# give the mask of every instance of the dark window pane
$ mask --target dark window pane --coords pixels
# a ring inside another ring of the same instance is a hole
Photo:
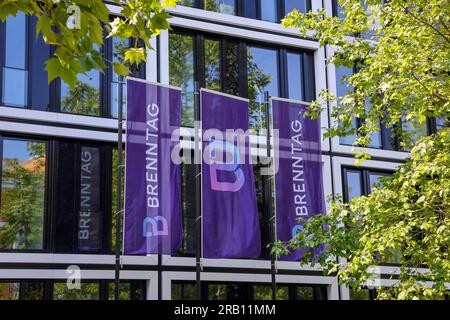
[[[225,65],[226,63],[225,70],[225,92],[231,94],[236,95],[240,95],[239,88],[239,68],[238,47],[238,43],[230,41],[225,41],[225,60],[226,58]]]
[[[369,172],[369,184],[371,189],[378,187],[378,185],[382,186],[381,183],[380,178],[386,176],[388,176],[388,174],[384,174],[380,173]]]
[[[416,120],[409,121],[405,121],[405,119],[403,116],[402,121],[402,129],[407,136],[406,137],[404,141],[404,145],[403,148],[406,152],[407,151],[411,150],[415,143],[417,141],[422,137],[426,136],[427,134],[427,125],[426,121],[420,123]]]
[[[21,285],[21,290],[22,294],[21,299],[24,300],[43,300],[44,298],[44,283],[42,282],[22,282]]]
[[[101,185],[100,176],[101,169],[100,164],[100,148],[82,146],[80,159],[81,163],[80,178],[80,194],[78,220],[78,250],[81,252],[98,252],[101,248],[101,229],[102,223],[101,200],[101,194],[100,189]]]
[[[73,89],[72,89],[64,82],[61,83],[61,111],[70,113],[90,115],[100,115],[100,73],[96,70],[92,70],[87,73],[87,75],[79,74],[77,78],[78,79]]]
[[[5,45],[6,49],[5,56],[5,66],[7,67],[19,69],[26,69],[26,43],[27,39],[26,32],[26,15],[22,12],[18,12],[16,16],[17,17],[9,16],[6,21],[6,32]]]
[[[183,0],[179,2],[178,1],[177,5],[187,6],[190,7],[194,7],[195,1],[196,0]]]
[[[18,282],[0,282],[0,300],[19,300],[20,290],[20,283]]]
[[[39,110],[48,110],[50,101],[50,91],[48,81],[47,82],[48,75],[45,69],[45,61],[50,58],[50,46],[44,43],[41,33],[38,38],[34,37],[29,41],[31,52],[29,59],[31,60],[29,68],[30,76],[30,81],[31,99],[30,104],[32,109]],[[38,19],[32,16],[33,31]]]
[[[299,100],[304,100],[303,90],[302,75],[303,74],[301,60],[303,54],[292,52],[287,52],[287,63],[288,85],[288,91],[290,99]]]
[[[120,286],[119,284],[120,289],[119,300],[131,300],[131,284],[128,282],[120,282]],[[108,300],[114,300],[115,298],[115,283],[108,283]]]
[[[211,11],[234,15],[236,14],[236,11],[235,0],[205,0],[205,9]]]
[[[440,118],[436,118],[436,130],[439,131],[443,129],[444,128],[449,126],[449,124],[448,120],[444,117],[438,117]]]
[[[241,0],[244,1],[243,6],[243,16],[249,18],[257,19],[257,1],[259,0]]]
[[[121,41],[119,37],[112,37],[112,62],[123,62],[125,50],[129,47],[129,39]],[[111,95],[111,115],[113,118],[117,118],[118,114],[119,90],[119,76],[112,70]],[[122,98],[123,118],[126,119],[126,93],[127,93],[125,80],[123,81],[122,88]]]
[[[365,288],[357,290],[352,288],[349,288],[350,298],[350,300],[370,300],[370,294],[369,289]]]
[[[172,282],[171,288],[171,292],[172,300],[196,300],[196,287],[194,282],[194,284],[188,283],[182,283]]]
[[[342,97],[352,92],[352,88],[349,85],[347,79],[353,75],[353,69],[342,66],[338,66],[340,67],[336,67],[336,93],[337,97]],[[356,139],[356,131],[354,134],[350,134],[346,136],[340,138],[340,144],[348,145],[352,145]],[[353,117],[351,128],[357,128],[357,119]]]
[[[296,290],[297,300],[314,300],[314,291],[313,287],[297,287]]]
[[[194,256],[196,253],[196,216],[195,207],[196,203],[195,190],[195,176],[194,165],[190,164],[184,164],[181,166],[182,178],[182,205],[183,241],[179,252],[181,255]]]
[[[314,59],[314,54],[310,52],[307,52],[303,53],[303,69],[305,82],[304,85],[305,90],[304,95],[304,99],[306,102],[310,102],[316,98],[315,95],[315,82]]]
[[[223,284],[208,284],[208,300],[226,300],[227,298],[227,285]]]
[[[99,300],[99,283],[80,283],[80,289],[72,289],[74,288],[69,289],[66,283],[54,283],[53,290],[53,299],[56,300]]]
[[[3,139],[3,148],[2,179],[0,222],[0,248],[5,249],[43,249],[43,232],[44,210],[46,153],[46,143],[42,142],[14,139]]]
[[[284,14],[286,15],[287,14],[295,9],[297,9],[299,12],[306,13],[308,8],[307,7],[307,1],[309,0],[284,0],[285,10]]]
[[[192,36],[173,33],[169,33],[169,60],[170,84],[172,85],[181,87],[182,91],[182,100],[181,125],[193,127],[194,121],[194,65],[193,42]]]
[[[347,192],[347,199],[349,202],[352,198],[357,197],[363,195],[363,191],[361,187],[361,172],[359,171],[345,170],[346,174]]]
[[[255,285],[253,286],[254,300],[272,300],[272,289],[271,285]],[[279,300],[289,300],[289,292],[288,287],[282,286],[277,285],[276,292],[276,299]]]
[[[220,42],[217,40],[205,39],[204,47],[205,53],[205,82],[206,88],[219,91],[221,90],[221,76],[220,53]]]
[[[3,103],[8,106],[23,107],[27,106],[27,84],[28,72],[24,70],[8,68],[4,67],[3,70],[3,93],[2,91],[3,99]]]
[[[111,211],[112,215],[111,219],[112,223],[111,236],[111,248],[115,251],[116,241],[116,223],[117,201],[117,188],[118,158],[118,151],[115,147],[112,152],[112,196],[111,198],[112,202],[111,206],[112,210]],[[123,214],[119,215],[120,219],[120,225],[123,226]],[[124,204],[124,191],[121,194],[121,203]],[[124,186],[124,174],[122,174],[122,178],[121,185]],[[125,158],[125,151],[123,151],[122,156],[122,162]],[[123,228],[121,228],[121,232],[120,237],[122,238],[122,234]]]
[[[255,129],[258,129],[265,126],[264,105],[264,92],[268,91],[271,96],[279,96],[278,63],[278,51],[276,50],[257,47],[248,47],[248,59],[247,63],[248,73],[248,86],[250,102],[250,109],[249,113],[250,121],[250,126]]]
[[[261,19],[266,21],[273,22],[278,22],[277,5],[278,0],[262,0],[260,1],[261,13]]]

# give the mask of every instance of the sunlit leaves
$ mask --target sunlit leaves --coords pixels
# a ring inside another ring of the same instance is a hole
[[[105,33],[109,37],[118,37],[123,40],[131,37],[133,46],[125,51],[125,60],[113,64],[114,71],[123,76],[129,74],[129,68],[133,63],[137,65],[146,59],[146,50],[143,45],[151,49],[149,40],[160,33],[160,30],[170,28],[168,21],[169,16],[164,8],[176,6],[177,0],[162,1],[156,0],[114,1],[119,7],[121,15],[110,22],[108,9],[102,0],[83,0],[63,1],[43,0],[38,2],[33,0],[19,0],[14,1],[6,0],[0,2],[0,20],[4,22],[9,15],[15,16],[18,11],[22,11],[29,15],[37,16],[36,36],[42,35],[45,42],[56,47],[54,55],[45,65],[49,75],[49,82],[59,77],[73,88],[77,74],[86,74],[92,69],[103,71],[108,63],[112,61],[106,61],[101,49],[105,42]],[[70,5],[79,6],[81,23],[79,29],[69,29],[66,24],[69,16],[67,10]]]

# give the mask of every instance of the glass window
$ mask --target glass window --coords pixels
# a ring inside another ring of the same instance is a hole
[[[272,300],[272,289],[271,285],[255,285],[253,286],[254,296],[254,300]],[[276,299],[279,300],[289,300],[289,288],[286,286],[281,286],[277,285],[276,290]]]
[[[236,14],[236,1],[234,0],[205,0],[205,9],[209,11],[211,11],[234,15]]]
[[[89,115],[100,115],[101,111],[100,104],[100,71],[92,69],[86,75],[82,74],[77,75],[77,80],[73,89],[70,89],[69,85],[63,82],[61,84],[61,111],[71,113]]]
[[[350,298],[350,300],[371,300],[370,290],[366,288],[362,288],[358,290],[351,288],[349,288]]]
[[[296,290],[296,294],[297,300],[314,300],[314,288],[312,287],[297,287]]]
[[[174,33],[169,33],[169,62],[170,84],[172,85],[181,87],[182,91],[182,100],[181,123],[182,126],[188,126],[193,127],[194,123],[194,61],[193,36]]]
[[[0,236],[0,249],[43,249],[44,202],[45,196],[46,147],[46,142],[17,139],[3,139],[3,151],[1,185]]]
[[[264,92],[268,91],[271,96],[279,96],[279,89],[278,50],[258,47],[248,47],[248,59],[247,63],[248,77],[248,83],[249,97],[251,101],[249,113],[250,121],[250,127],[254,129],[260,129],[265,126]]]
[[[208,284],[208,300],[227,300],[227,285],[225,284]]]
[[[444,128],[449,126],[449,122],[448,122],[447,118],[443,117],[438,117],[440,118],[436,118],[436,130],[439,131],[443,129]]]
[[[349,85],[347,79],[353,75],[353,68],[343,67],[345,66],[339,66],[335,68],[336,72],[336,93],[337,97],[342,97],[352,92],[352,88]],[[355,133],[346,136],[340,137],[340,144],[348,145],[352,145],[356,139],[357,136],[355,131]],[[352,128],[357,128],[357,119],[353,118],[350,130]]]
[[[9,16],[5,23],[5,58],[3,72],[3,86],[2,90],[3,104],[16,107],[26,107],[28,103],[27,95],[28,79],[28,75],[26,63],[27,39],[27,22],[26,15],[19,11],[16,16],[17,17]]]
[[[388,174],[384,174],[380,173],[369,172],[369,184],[371,188],[372,189],[382,186],[381,183],[380,178],[386,176],[388,176]]]
[[[220,42],[217,40],[205,39],[204,44],[205,68],[205,82],[206,88],[214,90],[220,91],[222,87],[221,84],[221,72],[220,53],[221,55],[220,48]]]
[[[361,180],[361,173],[360,171],[352,170],[345,170],[346,175],[347,197],[347,201],[349,201],[355,197],[359,197],[359,196],[363,195],[362,185]]]
[[[419,122],[415,120],[411,121],[404,121],[405,118],[403,116],[402,121],[402,129],[407,135],[407,136],[404,141],[403,150],[407,151],[411,150],[415,143],[417,141],[422,137],[426,136],[428,130],[426,121],[419,123]]]
[[[278,7],[277,0],[260,0],[261,14],[261,20],[263,20],[271,22],[278,22],[278,13],[277,15]]]
[[[288,90],[288,98],[296,100],[304,100],[303,87],[303,81],[302,77],[303,71],[301,60],[302,60],[302,54],[294,52],[287,52],[287,60]]]
[[[306,13],[308,10],[308,6],[307,0],[284,0],[284,15],[288,15],[287,14],[295,9],[299,11],[299,12]]]
[[[141,281],[135,281],[120,281],[120,289],[119,300],[145,300],[145,282]],[[108,300],[114,300],[115,290],[115,282],[108,282]]]
[[[181,167],[182,177],[182,207],[183,239],[179,254],[186,256],[195,256],[196,252],[196,216],[195,207],[196,203],[195,190],[195,165],[191,164],[185,164],[183,163]]]
[[[119,93],[119,76],[112,69],[111,90],[111,115],[114,119],[118,117]],[[124,62],[124,52],[129,46],[129,41],[128,39],[121,41],[119,37],[112,37],[112,62]],[[123,118],[126,119],[126,84],[123,80],[122,89],[122,98]]]
[[[183,0],[179,2],[178,1],[177,5],[187,6],[190,7],[194,7],[195,3],[195,0]]]
[[[257,19],[258,17],[258,13],[257,15],[258,9],[257,11],[258,4],[258,0],[242,0],[243,2],[243,16],[248,18]]]
[[[239,51],[237,42],[227,40],[225,43],[225,92],[231,94],[236,95],[240,95],[239,84],[240,66],[239,61]]]
[[[0,282],[0,300],[19,300],[20,288],[20,283],[18,282]]]
[[[100,293],[100,288],[99,283],[95,282],[90,283],[82,282],[79,289],[73,288],[68,288],[67,283],[54,283],[53,288],[53,300],[99,300]]]
[[[371,140],[368,145],[368,147],[375,148],[382,148],[382,134],[380,126],[380,121],[377,122],[376,126],[379,130],[379,131],[371,133],[370,134]],[[369,113],[371,106],[371,105],[368,99],[367,98],[365,103],[366,113]]]
[[[181,283],[172,281],[171,292],[172,300],[196,300],[196,287],[195,283]]]

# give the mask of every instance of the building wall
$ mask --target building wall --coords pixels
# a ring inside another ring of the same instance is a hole
[[[114,258],[111,240],[112,235],[114,187],[113,155],[117,140],[117,120],[113,118],[113,103],[109,102],[114,91],[112,70],[107,70],[99,82],[101,111],[94,115],[82,115],[60,112],[61,106],[60,94],[63,86],[57,81],[49,87],[48,107],[37,111],[29,102],[27,107],[16,107],[6,106],[3,98],[0,108],[0,138],[2,142],[0,153],[5,144],[17,138],[45,141],[47,150],[45,179],[43,243],[36,249],[23,249],[0,248],[0,283],[15,282],[23,294],[23,287],[34,281],[41,284],[42,297],[49,298],[66,297],[54,282],[65,282],[68,276],[65,269],[70,265],[80,266],[83,281],[95,281],[94,295],[86,288],[86,296],[97,298],[111,298],[111,283],[114,278]],[[170,22],[175,32],[191,34],[200,39],[199,47],[204,46],[203,38],[229,39],[238,43],[238,52],[249,46],[272,48],[277,50],[280,66],[286,63],[280,56],[286,57],[287,52],[305,53],[313,59],[309,62],[304,59],[304,67],[308,66],[314,69],[303,73],[303,99],[311,100],[323,89],[328,88],[333,92],[337,92],[336,70],[332,65],[326,65],[325,60],[334,53],[332,48],[320,48],[316,41],[299,38],[296,30],[284,28],[276,23],[180,6],[169,11],[173,16]],[[121,279],[128,282],[131,294],[126,298],[169,299],[173,297],[189,297],[189,285],[195,283],[195,257],[186,252],[177,256],[122,256]],[[352,147],[341,143],[339,138],[324,139],[322,145],[325,195],[338,194],[348,198],[350,192],[369,193],[371,177],[390,172],[407,156],[407,152],[369,148],[364,149],[373,155],[373,160],[366,161],[359,170],[351,171],[354,163]],[[69,184],[77,180],[78,169],[71,165],[71,159],[78,163],[80,152],[90,147],[99,151],[101,178],[99,196],[101,219],[99,223],[101,234],[98,239],[99,249],[92,252],[83,252],[70,232],[78,221],[73,202],[78,187]],[[271,285],[271,266],[267,256],[257,260],[239,259],[202,259],[201,280],[218,290],[217,285],[231,284],[226,288],[228,296],[249,297],[256,294],[258,286]],[[297,263],[277,261],[276,281],[279,287],[285,287],[286,291],[280,297],[301,298],[303,287],[309,287],[312,291],[305,296],[318,299],[325,297],[333,300],[350,298],[349,290],[343,286],[339,286],[336,277],[324,275],[320,268],[314,266],[300,267]],[[155,50],[148,50],[147,62],[136,74],[150,81],[171,84],[169,31],[163,31],[158,38],[151,41]],[[278,75],[280,79],[279,95],[289,98],[286,68],[280,67]],[[320,120],[323,130],[336,120],[329,117],[331,106],[325,107]],[[324,6],[330,13],[333,0],[312,1],[311,8],[316,10]],[[253,141],[260,141],[259,147],[256,143],[252,152],[264,154],[264,137],[255,136]],[[361,186],[346,184],[349,179],[345,170],[350,170],[352,177],[359,177]],[[249,96],[248,88],[241,76],[239,81],[240,95]],[[195,69],[204,57],[194,49]],[[380,268],[380,274],[387,274],[393,268],[387,265]],[[28,82],[33,89],[31,74],[34,69],[28,66]],[[187,126],[183,130],[184,136],[192,136],[193,130]],[[1,54],[0,66],[7,69],[5,54]],[[117,8],[112,5],[108,5],[112,15],[117,14]],[[230,286],[239,282],[247,285],[237,288]],[[28,100],[35,101],[27,89]],[[7,179],[3,178],[3,195],[5,188]],[[41,75],[41,81],[46,81],[46,76]],[[106,49],[107,55],[111,55],[111,49]],[[185,149],[193,149],[190,144]],[[314,94],[308,98],[308,92]],[[0,51],[5,52],[4,45]]]

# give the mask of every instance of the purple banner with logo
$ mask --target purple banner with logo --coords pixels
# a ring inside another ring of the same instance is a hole
[[[133,79],[127,79],[127,116],[126,149],[125,198],[124,254],[175,254],[181,245],[182,237],[181,212],[181,182],[180,167],[171,161],[171,151],[177,142],[171,140],[171,133],[180,127],[180,119],[181,97],[180,90]]]
[[[301,232],[302,226],[297,219],[302,218],[306,219],[317,214],[323,214],[325,209],[323,186],[323,174],[321,152],[320,119],[312,119],[304,116],[307,105],[303,103],[274,98],[272,102],[273,118],[273,129],[279,130],[279,152],[275,155],[278,159],[278,170],[275,176],[276,214],[276,228],[278,241],[290,241],[296,233]],[[278,258],[282,260],[293,261],[299,261],[305,249],[299,249]]]
[[[237,134],[230,134],[231,131],[240,130],[242,134],[249,128],[248,120],[249,104],[248,100],[202,89],[201,94],[201,107],[203,142],[202,183],[203,252],[205,258],[252,258],[260,256],[260,230],[252,165],[249,160],[249,144],[246,139],[240,140]],[[206,163],[205,158],[211,159]],[[225,135],[228,130],[229,136]]]

